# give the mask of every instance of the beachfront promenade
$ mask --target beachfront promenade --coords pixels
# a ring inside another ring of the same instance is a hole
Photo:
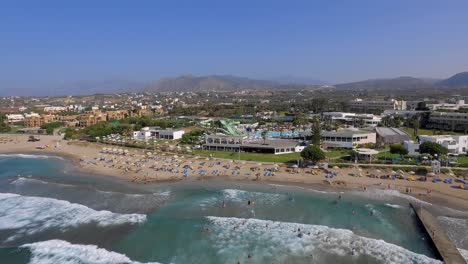
[[[419,219],[422,223],[425,229],[429,235],[434,244],[443,260],[447,264],[467,264],[466,262],[458,250],[450,240],[445,232],[438,223],[436,218],[429,212],[425,209],[418,205],[411,203],[411,205],[415,211]]]

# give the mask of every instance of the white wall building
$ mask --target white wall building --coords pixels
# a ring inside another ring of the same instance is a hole
[[[12,123],[20,122],[24,120],[24,115],[20,114],[8,114],[7,116],[6,114],[7,120],[7,122],[11,124]]]
[[[404,146],[408,151],[410,155],[420,155],[419,147],[421,143],[428,142],[432,142],[437,143],[443,146],[448,149],[448,154],[465,154],[468,150],[468,135],[461,136],[441,135],[434,136],[419,136],[419,142],[409,141],[404,141]]]
[[[135,131],[132,133],[132,137],[134,140],[138,140],[147,141],[151,139],[157,139],[176,140],[181,139],[183,134],[186,133],[182,130],[172,130],[156,129],[147,127],[143,127],[140,131]]]
[[[333,131],[322,131],[321,135],[322,143],[323,148],[353,148],[360,145],[367,144],[376,144],[376,133],[367,131],[350,129],[342,129],[344,130],[339,130],[335,132]]]

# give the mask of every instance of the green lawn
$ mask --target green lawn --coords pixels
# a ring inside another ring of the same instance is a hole
[[[250,153],[246,153],[242,152],[244,153],[240,153],[240,159],[249,161],[268,162],[275,162],[282,163],[301,159],[300,154],[298,153],[279,154],[279,155],[270,154]],[[238,160],[239,158],[239,152],[212,151],[206,150],[194,150],[193,153],[194,155],[203,156],[208,156],[211,154],[213,157],[218,158]]]
[[[338,158],[344,156],[348,156],[349,154],[349,150],[337,149],[338,150],[334,150],[326,151],[325,153],[327,158],[329,158],[333,159],[334,158]]]
[[[450,131],[438,130],[422,129],[418,129],[418,135],[465,135],[462,133]],[[413,129],[411,128],[404,128],[403,130],[409,134],[411,136],[412,140],[416,140],[416,136],[413,136]]]
[[[384,151],[382,152],[381,152],[374,156],[376,158],[385,158],[390,159],[394,158],[398,158],[402,155],[397,154],[393,154],[389,152],[391,151]]]
[[[458,157],[457,162],[458,165],[467,166],[468,166],[468,157],[466,156],[462,156],[464,157]]]

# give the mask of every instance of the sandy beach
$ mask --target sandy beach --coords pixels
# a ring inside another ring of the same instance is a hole
[[[369,189],[390,189],[413,195],[425,201],[438,204],[457,209],[468,210],[468,190],[459,189],[457,179],[447,174],[436,175],[439,179],[453,178],[453,184],[448,184],[441,182],[433,183],[430,178],[426,181],[410,181],[406,179],[382,179],[378,177],[373,178],[369,175],[379,176],[392,174],[391,168],[386,169],[362,168],[357,167],[347,168],[332,168],[327,171],[321,169],[307,168],[289,168],[283,164],[263,163],[244,161],[236,161],[157,152],[148,155],[147,150],[120,147],[88,142],[62,140],[60,136],[48,136],[42,135],[39,142],[28,142],[28,135],[0,135],[0,153],[5,154],[31,154],[58,155],[71,158],[78,169],[95,174],[119,177],[139,185],[163,181],[188,181],[192,180],[201,181],[213,179],[244,180],[263,182],[267,184],[273,183],[300,186],[322,185],[327,188],[364,190]],[[126,150],[125,155],[119,154],[102,152],[103,148],[114,148]],[[402,176],[409,176],[406,172]]]

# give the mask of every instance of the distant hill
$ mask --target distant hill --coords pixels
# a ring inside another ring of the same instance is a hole
[[[282,76],[272,77],[274,78],[269,78],[269,80],[282,84],[286,85],[290,84],[305,85],[326,85],[330,84],[321,80],[312,78],[299,76],[289,75],[280,75]]]
[[[468,72],[460,72],[462,73],[458,73],[447,79],[436,82],[436,85],[439,87],[451,87],[449,88],[458,87],[468,87]]]
[[[145,91],[156,92],[161,92],[176,91],[183,92],[192,91],[196,92],[203,91],[225,91],[248,90],[267,90],[284,88],[284,86],[277,82],[265,80],[259,80],[229,75],[221,75],[199,76],[185,75],[180,77],[170,78],[164,78],[150,84],[145,87]]]
[[[426,80],[412,77],[397,77],[399,78],[385,79],[374,79],[356,82],[346,83],[334,85],[339,90],[406,90],[413,89],[432,88],[433,86],[431,82]]]

